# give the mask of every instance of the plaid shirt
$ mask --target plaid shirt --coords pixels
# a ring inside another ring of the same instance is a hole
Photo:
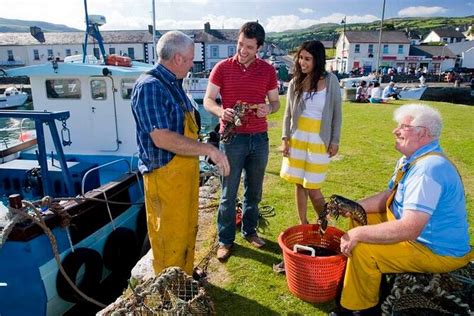
[[[184,133],[184,113],[180,104],[184,101],[187,110],[192,112],[192,106],[183,89],[181,80],[177,80],[176,76],[162,65],[160,63],[150,71],[153,75],[142,75],[136,82],[133,89],[131,106],[136,125],[136,136],[139,155],[139,163],[138,165],[140,172],[145,173],[150,172],[167,164],[173,158],[175,154],[169,151],[156,147],[151,139],[150,134],[154,129],[167,129],[182,134]],[[180,96],[179,100],[175,99],[175,95]],[[170,88],[174,89],[175,93],[171,93]],[[159,76],[160,80],[153,76]],[[166,82],[165,86],[162,82]]]

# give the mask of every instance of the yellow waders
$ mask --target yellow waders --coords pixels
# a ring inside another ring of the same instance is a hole
[[[147,215],[148,232],[153,254],[153,266],[156,276],[165,268],[173,266],[180,266],[187,274],[192,275],[196,235],[198,226],[199,165],[199,157],[175,155],[173,159],[166,165],[162,167],[144,175],[145,199]],[[192,117],[193,113],[185,112],[184,136],[197,140],[197,126]]]
[[[377,305],[379,298],[379,290],[382,274],[389,273],[402,273],[406,272],[423,273],[442,273],[454,270],[467,265],[469,261],[473,259],[474,252],[472,251],[462,257],[455,257],[436,255],[428,248],[419,243],[411,241],[405,241],[391,244],[378,244],[358,243],[352,251],[352,256],[348,259],[346,269],[341,300],[341,305],[346,308],[352,310],[363,310]],[[368,224],[372,225],[395,219],[390,207],[396,192],[397,184],[403,176],[404,172],[400,171],[397,174],[394,187],[391,194],[386,203],[386,213],[374,213],[368,214]],[[351,227],[356,227],[356,222],[351,220]]]

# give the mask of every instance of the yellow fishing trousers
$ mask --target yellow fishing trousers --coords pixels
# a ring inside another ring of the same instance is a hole
[[[153,254],[153,267],[156,275],[160,274],[164,268],[174,266],[180,266],[187,274],[192,275],[194,259],[195,244],[198,225],[199,166],[199,159],[195,156],[187,156],[175,155],[171,161],[164,166],[144,175],[145,198],[147,217],[148,233]],[[197,126],[191,117],[192,113],[186,112],[185,121],[185,131],[184,136],[195,139],[197,138]]]
[[[379,291],[382,275],[386,273],[402,273],[406,272],[423,273],[441,273],[454,270],[462,267],[468,264],[473,257],[472,251],[463,257],[458,257],[442,256],[434,254],[430,249],[416,242],[410,241],[405,241],[391,244],[377,244],[359,243],[352,249],[352,255],[347,262],[342,294],[341,301],[341,305],[345,308],[352,310],[363,310],[377,305],[379,300]],[[387,213],[372,214],[368,214],[368,225],[376,224],[390,220],[394,220],[392,213],[388,209]],[[351,220],[351,227],[356,226],[356,222]]]

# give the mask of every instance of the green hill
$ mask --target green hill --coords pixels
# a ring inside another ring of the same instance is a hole
[[[292,50],[298,46],[303,41],[315,39],[315,40],[336,41],[343,28],[342,24],[318,24],[304,29],[273,33],[269,33],[267,37],[268,41],[277,44],[280,48]],[[384,20],[384,30],[407,30],[414,31],[423,36],[427,35],[432,29],[443,28],[467,27],[474,24],[474,15],[463,17],[442,17],[420,18],[393,18]],[[346,30],[361,31],[379,30],[380,24],[380,20],[369,23],[346,24]]]
[[[71,32],[80,31],[80,30],[66,26],[67,25],[55,24],[46,22],[36,21],[19,20],[13,19],[0,18],[0,32],[30,32],[30,26],[36,26],[41,28],[45,32]]]

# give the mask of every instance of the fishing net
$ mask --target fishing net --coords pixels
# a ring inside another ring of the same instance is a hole
[[[393,286],[391,292],[382,305],[382,310],[384,315],[415,315],[419,316],[436,314],[437,315],[449,314],[466,315],[472,315],[474,300],[474,262],[470,262],[467,266],[449,273],[435,274],[408,273],[398,274],[394,276]]]
[[[158,276],[147,280],[131,288],[131,293],[124,295],[102,314],[112,316],[127,315],[215,315],[214,304],[211,299],[197,281],[185,273],[178,267],[172,267],[166,269]]]

